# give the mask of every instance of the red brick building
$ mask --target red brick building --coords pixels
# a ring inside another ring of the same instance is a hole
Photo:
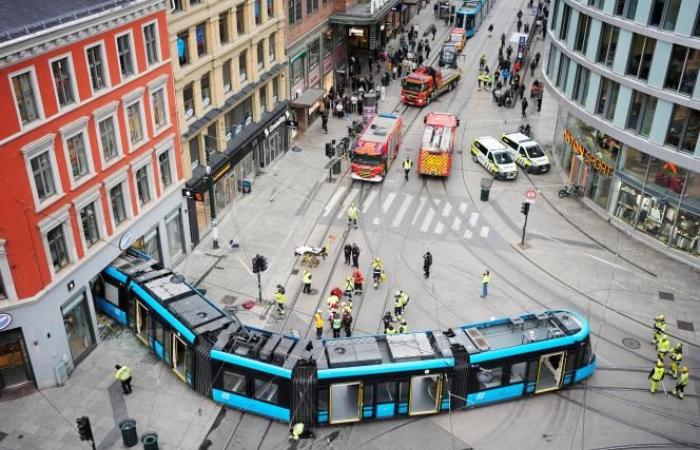
[[[132,245],[169,266],[187,253],[186,222],[181,193],[183,183],[167,25],[165,0],[117,0],[89,6],[82,0],[22,0],[0,22],[0,62],[0,177],[4,192],[0,199],[0,315],[0,341],[16,342],[10,346],[13,359],[15,367],[1,367],[0,389],[28,382],[44,387],[58,383],[98,342],[90,282],[123,250]]]

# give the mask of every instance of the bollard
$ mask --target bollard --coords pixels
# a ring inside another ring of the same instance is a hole
[[[480,200],[483,201],[488,201],[489,199],[490,189],[493,182],[493,178],[482,178],[481,183],[481,187]]]

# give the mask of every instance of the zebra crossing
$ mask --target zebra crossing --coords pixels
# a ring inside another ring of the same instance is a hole
[[[364,199],[360,199],[360,187],[351,187],[349,191],[347,187],[341,186],[331,197],[322,214],[323,218],[330,218],[341,198],[345,197],[335,217],[337,219],[342,219],[346,217],[347,208],[354,203],[362,214],[361,220],[373,226],[384,226],[398,229],[409,228],[428,235],[445,235],[449,233],[464,239],[470,239],[476,235],[486,240],[490,231],[489,226],[483,225],[479,226],[480,213],[474,211],[469,213],[470,204],[460,199],[432,198],[426,195],[418,196],[406,193],[388,193],[380,198],[377,190],[370,191]]]

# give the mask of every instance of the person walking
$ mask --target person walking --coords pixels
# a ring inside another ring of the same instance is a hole
[[[429,278],[431,266],[432,266],[432,256],[431,254],[428,250],[423,256],[423,266],[424,276],[425,278]]]
[[[662,334],[657,345],[657,349],[658,359],[663,362],[666,356],[671,349],[671,345],[667,334]]]
[[[410,298],[406,292],[405,291],[401,291],[401,297],[400,295],[401,305],[401,315],[403,316],[405,313],[406,307],[410,300]]]
[[[665,315],[659,315],[655,317],[653,327],[652,344],[656,345],[658,342],[661,335],[665,334],[667,327],[665,320]]]
[[[518,94],[521,99],[524,98],[525,89],[525,85],[524,83],[520,83],[518,87]]]
[[[649,374],[648,378],[651,380],[650,385],[650,392],[654,395],[658,387],[659,383],[661,383],[664,377],[665,372],[664,369],[664,364],[660,359],[652,369]]]
[[[340,333],[342,326],[342,319],[339,313],[337,312],[333,312],[332,326],[333,338],[338,338],[340,337]]]
[[[324,321],[322,312],[319,308],[319,310],[317,310],[313,317],[316,331],[316,337],[317,339],[321,339],[323,335]]]
[[[347,337],[351,337],[352,333],[352,326],[353,318],[350,312],[344,312],[342,316],[342,325],[344,329],[346,336]]]
[[[402,318],[398,328],[398,332],[399,334],[403,334],[408,333],[408,331],[407,320],[404,318]]]
[[[351,257],[352,255],[352,267],[357,268],[359,268],[359,259],[360,251],[359,246],[355,243],[353,243]]]
[[[403,167],[405,174],[405,180],[408,181],[408,176],[413,163],[409,156],[405,156],[407,157],[403,163]]]
[[[344,251],[345,263],[347,265],[351,265],[351,262],[352,248],[351,244],[347,243],[344,247]]]
[[[522,10],[518,10],[517,15],[516,13],[516,17],[518,18],[519,21],[521,19],[523,15]]]
[[[670,373],[674,378],[678,378],[678,370],[682,361],[683,357],[683,348],[682,343],[679,342],[673,349],[670,354],[671,365],[670,366]]]
[[[348,223],[348,225],[352,225],[356,230],[357,228],[357,220],[359,216],[359,212],[354,202],[352,202],[347,211]]]
[[[482,293],[481,298],[486,298],[488,294],[488,287],[491,281],[491,277],[490,272],[487,270],[483,273],[482,278]]]
[[[488,28],[488,31],[489,35],[487,36],[491,37],[492,35],[493,30],[494,28],[493,24],[490,24]]]
[[[540,89],[537,95],[536,103],[537,107],[537,112],[541,112],[542,103],[543,99],[543,89]]]
[[[284,315],[285,311],[284,305],[286,301],[286,296],[284,287],[278,284],[276,291],[273,295],[276,304],[278,315]]]
[[[430,46],[427,44],[426,43],[425,50],[426,56],[426,60],[430,58],[430,54],[431,50]]]
[[[122,390],[125,395],[132,394],[132,388],[131,384],[132,380],[132,376],[130,368],[127,366],[115,365],[115,379],[120,381]]]
[[[676,395],[677,398],[681,400],[683,399],[684,391],[685,386],[688,384],[689,376],[689,370],[687,366],[684,366],[681,370],[680,377],[676,381],[675,387],[672,392],[673,395]]]
[[[328,113],[325,108],[321,111],[322,129],[324,130],[324,134],[328,134]]]
[[[516,24],[516,28],[518,33],[520,33],[523,24],[521,20],[519,18]]]
[[[505,45],[506,36],[505,33],[502,33],[500,40],[501,38],[501,47],[502,49]]]
[[[403,305],[401,295],[401,291],[397,291],[394,298],[394,315],[397,319],[397,320],[401,317],[402,313]]]
[[[382,316],[382,320],[384,325],[384,331],[386,335],[388,328],[392,325],[394,321],[394,317],[392,315],[390,311],[387,311],[383,317]]]
[[[523,97],[521,101],[521,117],[523,118],[527,118],[526,112],[528,107],[528,103],[527,98]]]
[[[358,270],[354,270],[352,276],[353,274],[353,281],[355,289],[354,294],[357,295],[361,295],[363,292],[363,287],[364,277],[360,271]]]
[[[543,40],[546,39],[546,35],[547,25],[548,21],[546,17],[545,17],[542,22],[542,38]]]
[[[371,265],[372,269],[373,281],[373,288],[377,289],[381,280],[383,271],[383,265],[381,259],[377,257],[373,259]]]
[[[311,285],[312,275],[310,269],[306,268],[305,268],[303,273],[302,275],[303,289],[303,293],[307,294],[311,294]]]

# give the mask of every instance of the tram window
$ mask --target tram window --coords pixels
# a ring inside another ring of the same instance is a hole
[[[408,402],[408,395],[410,387],[409,386],[409,382],[407,381],[403,381],[399,382],[399,403],[404,403]]]
[[[154,319],[155,331],[155,339],[162,344],[164,342],[164,328],[162,323],[158,319]]]
[[[372,399],[373,393],[373,385],[365,385],[363,388],[363,404],[366,405],[372,405],[373,403]]]
[[[246,388],[246,379],[244,375],[227,370],[225,370],[223,374],[223,386],[224,390],[243,395],[247,395]]]
[[[385,403],[391,403],[395,402],[395,382],[380,382],[375,386],[376,392],[376,404]]]
[[[255,393],[254,397],[256,399],[271,403],[278,403],[278,396],[279,386],[274,382],[262,379],[256,378],[255,381]]]
[[[576,360],[577,362],[576,354],[576,350],[570,350],[567,354],[565,370],[565,373],[571,372],[575,370],[576,368]]]
[[[579,363],[579,367],[583,367],[588,365],[590,363],[592,356],[592,349],[590,341],[588,339],[584,342],[583,351],[579,353],[581,353],[581,362]]]
[[[509,383],[513,384],[514,383],[519,383],[525,381],[525,375],[527,366],[527,362],[523,362],[518,363],[514,364],[511,367],[510,375],[510,379]]]
[[[495,367],[493,368],[481,368],[477,373],[477,379],[479,383],[479,390],[488,389],[500,386],[502,382],[503,367]]]
[[[538,369],[539,359],[535,360],[528,361],[527,382],[530,383],[536,382]]]
[[[442,397],[443,399],[447,399],[449,398],[449,394],[451,390],[453,382],[453,377],[451,376],[445,376],[443,380],[443,388]]]
[[[317,401],[318,405],[318,410],[328,410],[328,404],[329,392],[328,388],[323,388],[318,390],[318,395]]]

